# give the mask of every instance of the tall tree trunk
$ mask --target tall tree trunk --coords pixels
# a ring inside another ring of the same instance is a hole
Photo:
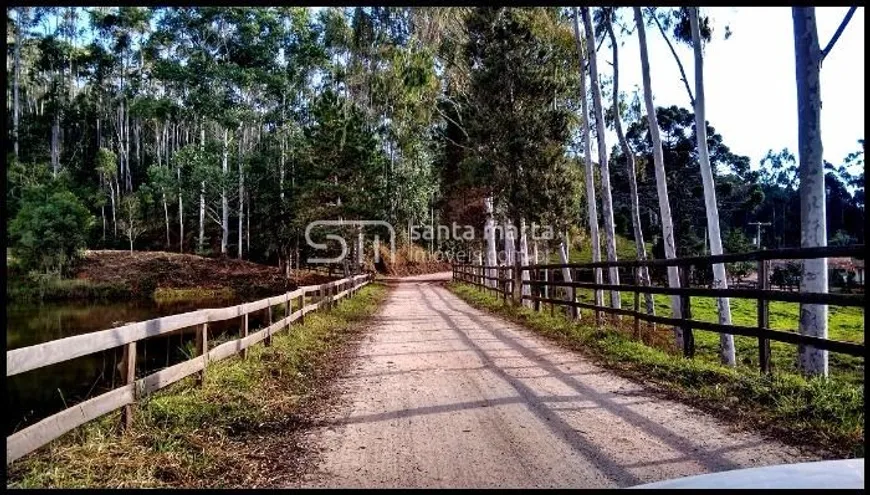
[[[204,231],[205,223],[204,225],[205,215],[205,181],[202,181],[200,191],[199,219],[199,228],[198,245],[198,249],[201,253],[203,251],[204,243]]]
[[[563,232],[558,249],[561,264],[569,264],[569,258],[567,248],[568,243],[566,234]],[[563,281],[567,282],[571,282],[573,281],[570,269],[563,267],[562,272]],[[574,291],[569,287],[562,287],[565,291],[566,295],[565,299],[575,302],[573,297]],[[573,308],[566,305],[565,310],[568,315],[573,314]],[[577,314],[579,317],[579,310]]]
[[[581,107],[583,123],[582,128],[584,148],[584,164],[588,219],[592,256],[592,261],[596,263],[601,261],[601,253],[596,195],[591,146],[591,136],[589,120],[588,103],[586,88],[586,80],[585,57],[583,51],[579,27],[579,12],[574,6],[574,23],[574,31],[580,68],[580,89]],[[601,290],[595,289],[594,294],[595,305],[603,306],[603,294]],[[602,272],[600,268],[594,268],[594,283],[603,284]]]
[[[111,210],[112,214],[113,230],[113,241],[117,241],[117,231],[116,210],[115,193],[115,189],[112,184],[111,180],[108,181],[110,192]]]
[[[617,261],[615,231],[608,159],[605,137],[604,121],[601,95],[597,68],[595,42],[590,15],[588,7],[582,7],[582,14],[586,34],[591,86],[596,125],[599,162],[601,173],[602,205],[605,228],[605,246],[607,259],[610,263]],[[619,275],[618,268],[612,266],[609,270],[609,283],[613,285],[619,285]],[[621,304],[619,291],[610,291],[610,305],[614,308],[621,308]]]
[[[640,7],[634,7],[634,14],[638,32],[642,70],[642,81],[647,120],[652,143],[653,156],[663,240],[664,250],[666,259],[676,259],[674,231],[671,210],[669,204],[669,197],[662,145],[655,107],[653,102],[649,60],[644,21]],[[668,267],[668,285],[672,288],[679,288],[680,284],[678,271],[677,267]],[[681,318],[681,310],[679,296],[670,296],[673,318]],[[675,343],[678,349],[683,348],[683,341],[682,330],[678,327],[674,327]]]
[[[221,227],[222,231],[221,242],[221,255],[226,257],[228,250],[228,243],[229,231],[228,227],[229,221],[229,207],[226,186],[222,184],[221,189]],[[229,174],[228,169],[228,129],[225,128],[223,135],[222,169],[224,184]]]
[[[180,166],[176,165],[177,177],[177,181],[179,190],[178,195],[178,214],[179,236],[179,252],[182,253],[184,252],[183,244],[184,242],[184,233],[183,210],[183,200],[182,191],[181,174],[181,170]]]
[[[519,243],[520,242],[519,250],[520,262],[522,266],[526,266],[530,265],[529,258],[528,239],[525,220],[521,220]],[[521,289],[522,296],[531,296],[531,286],[524,284]],[[530,270],[525,270],[521,272],[521,277],[524,282],[528,282],[530,279]],[[523,305],[527,306],[531,306],[531,300],[523,300]]]
[[[284,131],[285,119],[284,115],[286,103],[286,93],[282,93],[281,120],[280,152],[279,173],[279,188],[282,211],[283,211],[284,199],[284,187],[285,165],[285,157],[286,147]]]
[[[102,100],[102,93],[98,90],[100,94],[98,100],[98,105],[96,111],[96,117],[95,117],[97,141],[97,149],[102,148],[102,135],[101,122]]]
[[[124,109],[125,147],[125,161],[127,174],[126,175],[126,192],[132,192],[133,187],[132,176],[132,172],[130,164],[130,130],[129,109],[126,104]]]
[[[497,266],[497,258],[495,232],[495,223],[493,217],[493,198],[490,196],[485,199],[486,216],[484,232],[484,236],[486,245],[486,257],[487,273],[487,277],[496,277],[496,271],[493,267]],[[493,288],[497,287],[495,280],[487,280],[487,285]]]
[[[613,58],[613,105],[614,125],[621,148],[626,160],[626,169],[630,190],[631,216],[636,248],[637,259],[643,261],[647,259],[646,247],[644,241],[639,206],[635,158],[624,134],[621,122],[621,114],[619,108],[619,75],[618,46],[612,25],[612,9],[611,7],[610,16],[605,22],[605,27],[611,42]],[[650,285],[648,269],[645,265],[636,270],[639,275],[641,285],[646,286]],[[653,294],[645,292],[644,296],[647,314],[655,315]]]
[[[715,256],[723,253],[719,224],[719,219],[714,180],[710,162],[707,141],[705,110],[705,98],[703,76],[703,59],[697,7],[689,8],[690,27],[692,32],[695,66],[695,118],[698,153],[705,199],[705,206],[711,254]],[[722,363],[731,366],[736,366],[736,361],[733,336],[729,334],[720,333],[720,356]],[[717,302],[720,325],[731,325],[730,305],[728,298],[718,298]],[[726,273],[724,263],[713,264],[714,280],[714,288],[727,289]]]
[[[801,247],[819,247],[827,245],[826,222],[826,200],[820,120],[821,105],[820,92],[820,66],[822,57],[819,45],[814,7],[793,7],[794,38],[796,59],[796,74],[799,126],[798,132],[799,144],[799,191],[801,210]],[[799,330],[801,334],[821,338],[828,338],[827,305],[802,304],[800,308],[800,319]],[[801,292],[828,293],[828,279],[827,258],[804,260],[800,285]],[[805,374],[828,376],[828,351],[801,345],[798,350],[799,364]]]
[[[19,125],[20,103],[19,97],[20,77],[20,70],[21,60],[20,56],[22,39],[23,19],[22,12],[29,8],[20,6],[16,8],[17,20],[15,29],[14,68],[13,95],[13,123],[14,155],[17,160],[19,157]]]
[[[60,110],[56,109],[52,119],[51,138],[51,159],[53,174],[56,178],[60,170],[59,156],[60,122],[59,114]]]
[[[244,204],[244,188],[243,149],[246,139],[246,131],[243,126],[239,145],[238,170],[239,181],[238,196],[239,205],[238,224],[238,259],[243,259],[243,223],[245,215]]]
[[[205,181],[202,181],[200,185],[199,223],[198,251],[202,252],[204,245],[204,231],[205,209]],[[205,128],[202,124],[200,129],[201,143],[201,150],[204,150],[205,138]]]
[[[169,250],[171,245],[170,240],[170,222],[169,218],[167,197],[164,189],[162,195],[162,200],[164,211],[165,220],[166,240],[166,249]]]

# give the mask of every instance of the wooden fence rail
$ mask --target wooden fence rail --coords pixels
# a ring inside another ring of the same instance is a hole
[[[7,377],[105,350],[123,346],[122,377],[125,383],[120,387],[82,402],[42,420],[7,437],[7,464],[33,451],[77,427],[112,411],[123,408],[122,425],[130,425],[133,405],[139,400],[156,391],[195,373],[204,373],[209,363],[223,359],[238,353],[246,354],[245,349],[261,341],[269,341],[273,335],[305,315],[322,307],[332,307],[341,299],[352,295],[372,280],[368,273],[318,285],[304,286],[285,294],[226,308],[203,309],[181,314],[134,323],[111,329],[74,336],[13,350],[7,352]],[[197,327],[197,356],[135,380],[136,342],[189,327]],[[208,323],[242,317],[241,337],[208,349]],[[248,314],[269,308],[269,326],[254,333],[248,334]],[[272,323],[272,306],[285,304],[285,317]],[[319,300],[306,305],[306,296],[315,292]],[[299,299],[299,309],[291,313],[295,299]]]
[[[714,256],[656,260],[583,263],[494,266],[471,264],[453,264],[453,279],[495,292],[506,301],[510,299],[517,304],[530,300],[535,311],[541,311],[541,302],[556,306],[570,307],[577,318],[576,308],[595,310],[598,322],[601,312],[634,317],[636,331],[640,320],[683,329],[684,355],[691,358],[694,354],[694,342],[693,329],[755,337],[759,339],[759,365],[762,372],[770,372],[770,341],[775,341],[808,346],[863,358],[865,351],[865,345],[803,335],[793,332],[769,329],[768,302],[775,301],[855,307],[868,307],[865,294],[838,294],[795,292],[770,290],[768,280],[768,261],[776,259],[807,259],[864,255],[864,245],[770,250]],[[677,266],[680,273],[681,287],[675,288],[646,285],[598,284],[590,282],[555,280],[559,270],[567,269],[573,273],[578,270],[616,267],[637,268],[643,266]],[[755,299],[758,305],[757,326],[724,325],[692,319],[690,296],[740,298]],[[719,263],[748,262],[757,261],[758,284],[756,289],[726,289],[690,287],[689,276],[693,266],[708,266]],[[616,308],[576,301],[576,288],[634,293],[634,309]],[[638,295],[647,293],[679,296],[682,317],[676,318],[651,315],[639,310]],[[563,300],[553,297],[552,287],[570,288]],[[529,272],[529,280],[523,280],[522,274]],[[529,294],[523,294],[523,287],[529,287]]]

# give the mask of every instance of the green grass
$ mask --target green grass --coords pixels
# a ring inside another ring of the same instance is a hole
[[[853,307],[831,307],[829,309],[829,339],[860,343],[864,343],[864,317],[863,308]],[[829,352],[830,373],[834,376],[856,384],[863,384],[864,358]],[[769,316],[770,328],[785,331],[796,331],[799,318],[799,304],[772,300],[769,304]],[[797,347],[791,344],[771,341],[771,364],[773,369],[779,371],[797,372],[796,363]],[[731,298],[730,302],[732,325],[755,326],[757,322],[757,301]],[[743,364],[758,369],[758,342],[757,338],[736,335],[735,340],[737,360]],[[691,297],[692,318],[700,321],[719,322],[715,298],[706,297]],[[696,353],[703,358],[718,359],[719,333],[695,330]],[[671,316],[670,301],[667,295],[654,295],[656,315]],[[592,290],[577,289],[578,300],[590,303],[595,302]],[[634,293],[621,292],[623,307],[633,307]],[[640,295],[640,309],[644,310],[644,296]]]
[[[10,276],[7,281],[6,290],[7,301],[54,301],[77,300],[124,300],[136,298],[135,293],[127,286],[120,284],[100,283],[78,279],[64,279],[57,277],[43,276],[35,278],[20,276]]]
[[[863,379],[859,384],[835,374],[826,380],[819,378],[808,379],[784,369],[780,362],[772,375],[761,375],[755,367],[742,365],[735,368],[726,367],[718,363],[714,346],[704,334],[710,334],[718,343],[718,335],[697,331],[698,351],[695,359],[687,359],[674,352],[648,345],[633,338],[630,330],[620,330],[610,325],[599,328],[590,325],[593,316],[585,311],[581,321],[571,321],[558,309],[551,313],[548,308],[540,312],[503,303],[502,299],[468,284],[451,283],[450,287],[458,296],[478,308],[493,311],[573,348],[589,353],[605,366],[645,383],[658,385],[677,397],[712,412],[727,416],[740,424],[748,424],[769,430],[781,437],[801,444],[817,446],[828,450],[831,457],[863,456],[864,405],[863,394]],[[670,331],[660,328],[657,335],[644,337],[648,341],[668,341]],[[751,352],[738,343],[738,352],[742,355]],[[784,308],[784,318],[790,309]]]
[[[364,288],[351,299],[344,300],[333,310],[310,313],[302,324],[275,335],[271,346],[257,345],[249,349],[248,358],[232,357],[208,366],[202,386],[196,386],[192,376],[145,399],[137,405],[133,429],[123,434],[117,432],[119,413],[112,413],[79,428],[9,466],[7,472],[9,487],[205,487],[250,486],[261,481],[259,474],[267,471],[275,459],[262,456],[260,451],[270,438],[281,445],[283,435],[297,424],[300,407],[315,389],[318,370],[323,370],[336,349],[362,327],[361,323],[373,313],[387,293],[384,286],[375,283]]]
[[[189,301],[197,301],[205,299],[233,299],[235,295],[234,291],[230,288],[226,287],[214,288],[168,288],[158,287],[153,293],[152,298],[159,303]]]
[[[572,246],[569,252],[569,263],[592,263],[592,257],[591,244],[587,238],[582,238],[578,239],[572,238],[571,241]],[[634,241],[630,239],[617,235],[616,242],[617,260],[633,260],[637,258],[637,253]],[[548,262],[554,264],[560,264],[561,262],[557,251],[550,253]],[[646,243],[646,249],[648,258],[652,256],[652,243]],[[602,259],[606,259],[606,252],[602,237],[601,248],[601,253]]]

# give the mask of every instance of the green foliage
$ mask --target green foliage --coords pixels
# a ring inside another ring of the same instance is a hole
[[[87,234],[94,224],[93,216],[75,195],[55,184],[43,186],[34,186],[25,191],[20,209],[10,224],[9,229],[13,252],[25,269],[62,274],[66,272],[86,245]]]
[[[570,134],[570,110],[564,102],[575,91],[564,67],[573,68],[575,59],[571,44],[559,41],[570,40],[570,33],[559,21],[555,9],[527,8],[477,8],[467,18],[469,41],[466,51],[471,69],[468,124],[469,142],[474,151],[466,160],[478,184],[491,191],[507,217],[517,224],[521,218],[562,229],[573,214],[571,201],[576,185],[576,167],[571,167],[564,151]]]

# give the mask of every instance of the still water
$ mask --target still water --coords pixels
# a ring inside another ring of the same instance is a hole
[[[102,330],[129,323],[205,308],[225,307],[240,304],[242,300],[226,299],[201,301],[161,303],[150,301],[132,301],[105,303],[86,302],[30,304],[7,304],[6,330],[7,350],[33,345],[66,337]],[[112,388],[119,383],[118,364],[121,358],[121,348],[108,350],[7,378],[6,403],[6,435],[36,422],[69,406],[95,396]],[[195,338],[194,329],[190,328],[139,342],[137,348],[137,378],[166,366],[184,361]],[[209,324],[209,338],[212,342],[238,337],[240,329],[240,318]],[[251,331],[260,327],[267,317],[265,313],[250,316]]]

